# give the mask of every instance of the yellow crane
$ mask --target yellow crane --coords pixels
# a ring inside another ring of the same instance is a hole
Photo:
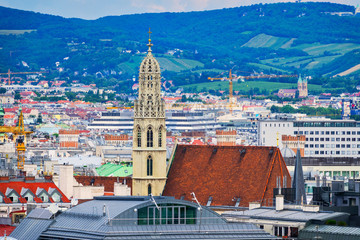
[[[47,73],[43,71],[29,72],[12,72],[11,73],[10,68],[7,73],[0,73],[0,75],[8,75],[8,85],[11,85],[11,75],[26,74],[24,75],[33,74]],[[6,85],[6,82],[5,83]]]
[[[265,74],[254,76],[239,76],[233,77],[230,69],[228,78],[224,77],[220,78],[216,78],[208,77],[208,80],[212,81],[217,80],[225,81],[223,80],[229,81],[229,109],[231,114],[232,112],[234,102],[233,93],[233,79],[237,79],[235,80],[242,79],[252,79],[271,78],[282,78],[286,77],[287,78],[294,77],[298,77],[298,75],[263,75]]]
[[[11,133],[14,135],[15,145],[16,143],[17,159],[17,167],[20,171],[24,169],[25,157],[26,145],[25,147],[26,141],[26,135],[34,132],[30,131],[26,131],[24,125],[24,119],[21,107],[19,110],[20,110],[18,122],[18,126],[13,127],[11,126],[0,126],[0,132],[3,133]]]

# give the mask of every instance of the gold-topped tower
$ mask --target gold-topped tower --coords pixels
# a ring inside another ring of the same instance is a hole
[[[159,64],[152,54],[151,32],[149,28],[149,34],[148,53],[141,63],[139,71],[139,94],[137,99],[134,104],[134,117],[133,140],[133,150],[132,154],[133,160],[133,195],[147,195],[151,193],[155,196],[161,195],[166,181],[166,137],[165,114],[165,103],[161,96],[161,76]]]

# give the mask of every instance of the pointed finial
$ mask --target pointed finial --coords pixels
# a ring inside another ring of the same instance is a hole
[[[153,51],[151,50],[151,46],[153,46],[153,44],[151,42],[151,32],[152,34],[150,27],[149,29],[149,33],[148,31],[149,35],[149,40],[148,38],[149,43],[146,45],[149,47],[148,52],[149,52]]]
[[[279,132],[277,132],[277,138],[276,136],[277,143],[277,147],[279,147]]]

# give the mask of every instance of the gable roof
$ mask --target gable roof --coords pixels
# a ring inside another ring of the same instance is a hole
[[[258,201],[265,203],[265,200],[273,198],[273,190],[276,186],[276,180],[278,176],[286,176],[287,182],[287,187],[290,187],[291,179],[285,163],[278,148],[274,147],[244,146],[214,146],[178,145],[168,173],[168,178],[163,193],[164,196],[173,196],[180,199],[183,196],[185,200],[191,200],[191,192],[195,193],[197,198],[202,205],[206,205],[210,196],[212,197],[211,205],[220,205],[235,206],[236,200],[240,197],[240,202],[239,206],[248,206],[249,202]]]
[[[8,188],[12,191],[16,192],[17,195],[22,196],[21,193],[24,193],[24,191],[28,191],[30,192],[35,196],[34,201],[37,202],[42,202],[40,198],[37,197],[39,193],[43,191],[47,194],[49,194],[49,190],[53,189],[54,187],[61,195],[61,201],[65,203],[70,203],[69,199],[62,193],[60,189],[56,186],[54,182],[26,182],[21,179],[17,180],[19,181],[1,181],[0,184],[0,191],[3,195],[7,195],[9,191]],[[4,199],[6,204],[7,203],[11,203],[11,201],[6,199]]]

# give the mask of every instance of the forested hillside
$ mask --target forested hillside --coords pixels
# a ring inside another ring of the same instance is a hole
[[[119,88],[127,89],[132,82],[126,81],[137,74],[137,67],[146,49],[148,28],[151,27],[154,52],[160,60],[164,78],[172,80],[175,86],[179,86],[207,81],[206,76],[218,74],[232,68],[235,73],[245,75],[256,72],[273,73],[300,73],[314,76],[322,84],[327,85],[327,79],[340,73],[347,73],[344,77],[359,76],[359,71],[346,71],[360,63],[357,56],[360,48],[360,16],[340,16],[330,14],[337,12],[354,12],[354,7],[345,5],[326,3],[312,3],[295,3],[259,4],[251,6],[201,12],[142,14],[104,17],[96,20],[68,19],[60,17],[0,7],[0,72],[6,72],[9,68],[14,71],[47,69],[50,77],[57,77],[71,80],[76,79],[87,83],[92,82],[105,86],[111,86],[120,81],[125,82]]]

